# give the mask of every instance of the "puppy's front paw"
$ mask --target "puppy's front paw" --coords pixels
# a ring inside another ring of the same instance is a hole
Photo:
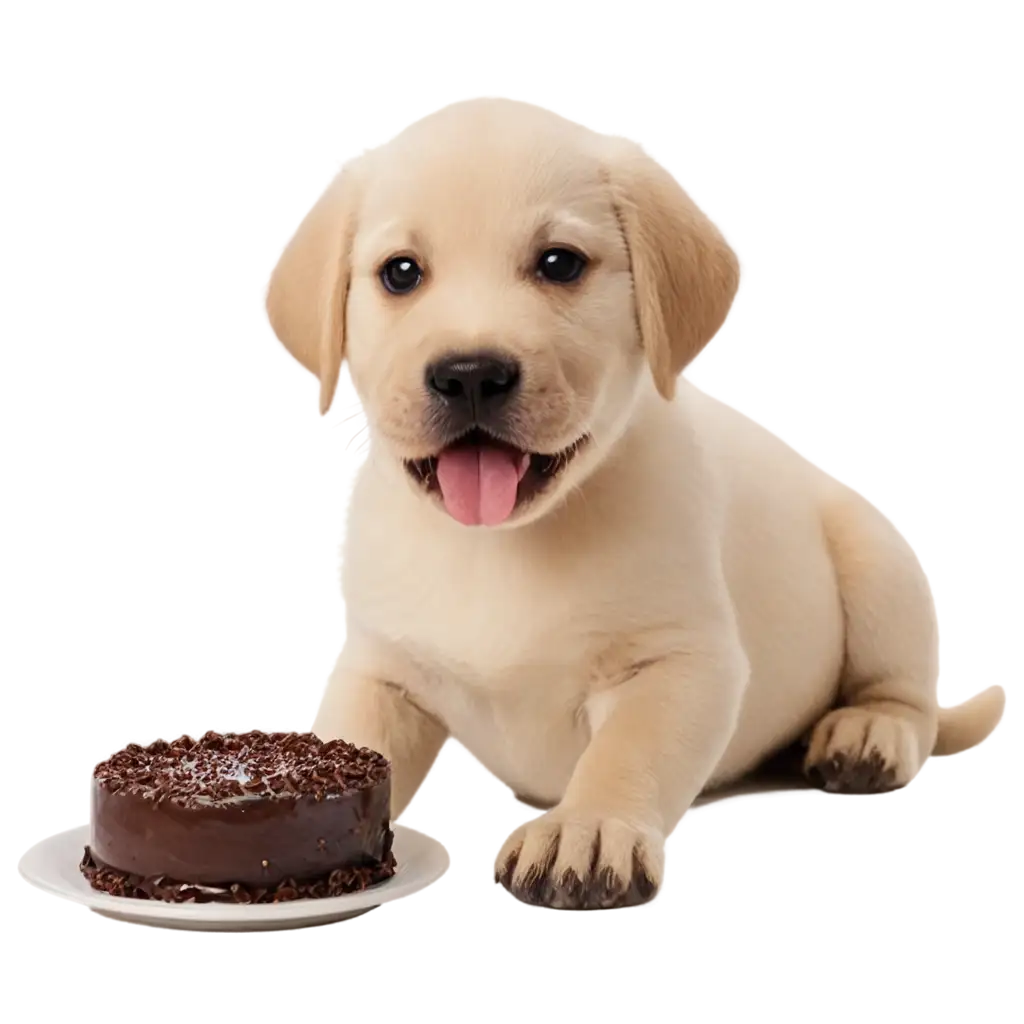
[[[805,763],[805,774],[812,783],[830,792],[843,793],[879,793],[903,787],[920,768],[921,760],[914,729],[907,720],[868,708],[842,707],[827,714],[813,731]]]
[[[620,818],[572,814],[555,809],[519,828],[507,839],[496,861],[495,877],[512,895],[526,903],[560,909],[606,909],[637,905],[653,899],[661,882],[664,856],[664,838],[657,830],[636,825]]]

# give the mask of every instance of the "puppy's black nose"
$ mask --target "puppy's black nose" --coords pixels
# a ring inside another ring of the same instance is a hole
[[[426,380],[428,388],[452,405],[469,406],[477,416],[486,410],[498,405],[513,392],[519,382],[520,370],[518,363],[511,359],[484,353],[455,355],[441,360],[427,367]]]

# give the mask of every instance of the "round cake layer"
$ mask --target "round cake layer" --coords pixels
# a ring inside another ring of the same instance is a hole
[[[185,736],[171,743],[159,741],[144,748],[132,744],[95,768],[92,790],[91,840],[87,858],[97,870],[120,873],[160,889],[159,879],[223,889],[233,884],[257,890],[293,889],[307,880],[324,880],[339,869],[380,868],[391,862],[390,797],[390,765],[382,755],[337,740],[324,743],[311,734],[249,733],[241,734],[207,734],[197,742]]]

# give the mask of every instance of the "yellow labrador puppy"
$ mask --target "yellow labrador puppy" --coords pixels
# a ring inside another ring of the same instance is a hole
[[[616,907],[651,899],[662,877],[664,840],[700,792],[741,776],[793,740],[808,737],[805,772],[830,792],[878,792],[906,785],[931,753],[954,753],[981,741],[1000,719],[1005,696],[996,687],[949,711],[936,706],[937,627],[926,577],[907,544],[878,510],[759,427],[678,377],[725,319],[738,284],[737,259],[721,235],[670,175],[630,142],[596,134],[532,105],[480,99],[445,108],[345,166],[302,223],[274,271],[266,304],[275,333],[297,359],[319,377],[321,410],[329,408],[344,358],[369,418],[372,448],[355,488],[344,555],[347,638],[314,727],[323,738],[340,736],[383,752],[393,761],[395,816],[407,805],[450,733],[526,801],[547,811],[512,834],[497,855],[496,876],[519,899],[558,908]]]

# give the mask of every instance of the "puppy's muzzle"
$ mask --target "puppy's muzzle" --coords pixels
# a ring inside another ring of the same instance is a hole
[[[448,356],[428,366],[426,372],[426,385],[435,400],[442,406],[449,429],[459,432],[476,427],[497,427],[507,404],[518,389],[521,373],[519,363],[510,357],[488,352],[475,352]]]

